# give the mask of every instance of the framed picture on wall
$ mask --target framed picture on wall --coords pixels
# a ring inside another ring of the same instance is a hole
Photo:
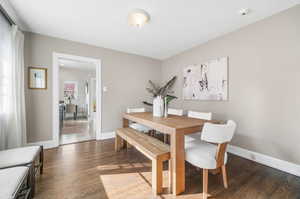
[[[183,98],[186,100],[202,100],[223,101],[228,100],[228,57],[223,57],[221,58],[215,59],[201,64],[197,64],[188,66],[184,69],[183,78],[184,76],[183,93]]]
[[[66,102],[71,103],[71,101],[77,99],[78,95],[78,82],[76,81],[64,81],[64,98]]]
[[[37,67],[29,67],[28,70],[28,88],[31,89],[47,89],[47,68]]]

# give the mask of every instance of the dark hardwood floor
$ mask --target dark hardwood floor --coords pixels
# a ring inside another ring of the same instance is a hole
[[[35,198],[44,199],[133,199],[144,199],[153,198],[151,191],[151,162],[140,153],[134,149],[117,153],[114,152],[114,140],[107,140],[105,141],[94,141],[75,144],[65,145],[55,149],[45,150],[45,166],[43,176],[39,176],[37,180],[37,192]],[[300,199],[300,178],[253,162],[230,154],[227,166],[229,179],[229,188],[224,190],[221,175],[209,175],[209,191],[214,198],[223,199],[266,199],[270,198],[279,199]],[[186,187],[186,193],[176,197],[177,198],[200,199],[202,190],[201,172],[192,167],[187,166]],[[175,198],[169,194],[167,189],[165,193],[157,197],[162,199]],[[165,187],[167,184],[167,172],[165,172],[164,181]]]

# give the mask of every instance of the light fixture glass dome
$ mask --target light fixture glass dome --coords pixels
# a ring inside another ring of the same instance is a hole
[[[131,11],[128,16],[128,24],[132,26],[141,27],[150,21],[150,16],[145,10],[139,9],[135,9]]]

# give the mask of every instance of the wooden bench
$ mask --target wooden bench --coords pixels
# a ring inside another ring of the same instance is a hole
[[[156,139],[145,134],[135,130],[131,128],[121,128],[116,130],[115,147],[116,152],[125,147],[129,147],[133,146],[139,151],[152,160],[152,190],[155,195],[162,193],[163,171],[163,162],[170,159],[170,147],[166,144]],[[170,179],[170,168],[169,170],[169,179]],[[170,180],[169,181],[169,186],[171,186]],[[170,166],[170,161],[169,164]]]

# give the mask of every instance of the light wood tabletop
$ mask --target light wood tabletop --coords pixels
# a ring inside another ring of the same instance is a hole
[[[213,120],[210,121],[192,118],[186,116],[182,116],[168,115],[168,118],[162,117],[153,117],[152,112],[144,112],[140,113],[127,113],[123,115],[123,127],[129,127],[129,121],[131,121],[142,124],[162,133],[170,135],[171,163],[170,167],[171,171],[170,179],[172,186],[172,192],[175,196],[185,191],[185,156],[184,139],[184,135],[193,133],[201,131],[202,128],[205,122],[220,123],[222,122]]]

